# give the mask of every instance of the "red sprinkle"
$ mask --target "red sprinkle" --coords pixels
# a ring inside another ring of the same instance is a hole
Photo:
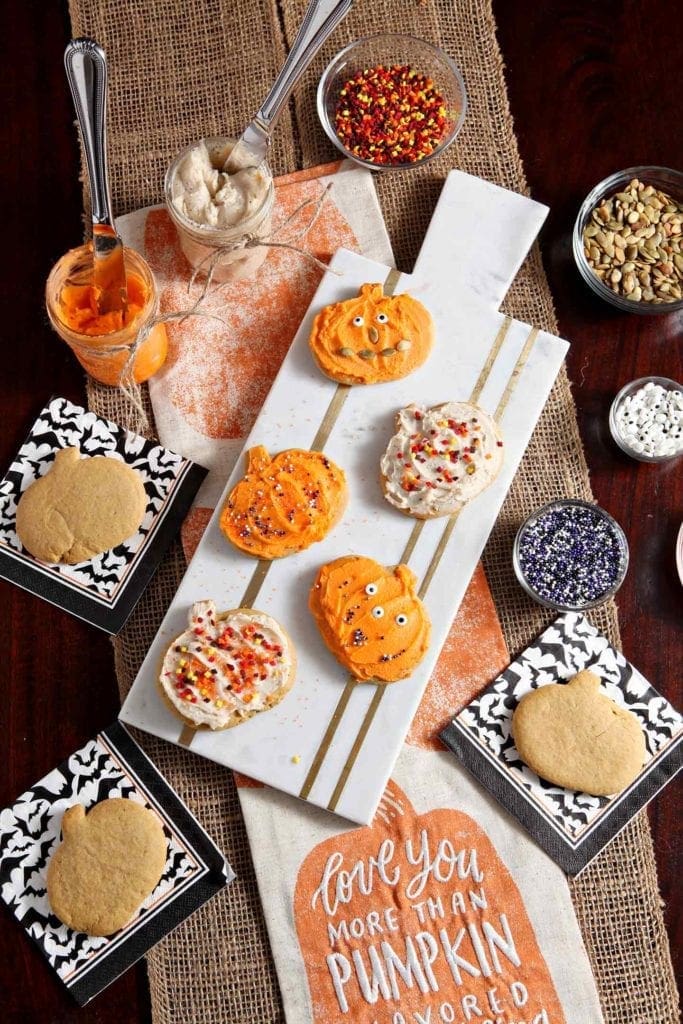
[[[417,162],[430,155],[438,146],[451,126],[443,96],[437,89],[432,79],[406,65],[378,66],[357,72],[341,89],[334,117],[334,125],[338,136],[347,150],[361,159],[380,165],[393,165]]]

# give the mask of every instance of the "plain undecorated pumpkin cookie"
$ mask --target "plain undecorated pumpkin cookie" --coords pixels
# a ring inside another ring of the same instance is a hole
[[[96,936],[109,936],[124,926],[158,884],[166,864],[167,842],[160,821],[152,811],[129,799],[111,798],[95,805],[87,815],[82,805],[77,804],[67,809],[62,820],[62,841],[50,861],[47,873],[47,893],[51,908],[57,917],[70,928]]]
[[[583,670],[565,684],[548,684],[526,694],[515,709],[512,720],[512,733],[518,753],[524,762],[542,778],[558,786],[599,796],[611,795],[619,792],[631,783],[638,774],[646,758],[645,737],[637,717],[600,693],[600,679],[589,670]]]
[[[139,473],[117,459],[101,456],[81,458],[79,448],[71,447],[59,451],[49,472],[29,486],[19,500],[16,516],[16,532],[23,546],[35,557],[45,562],[73,564],[89,560],[123,542],[137,531],[145,514],[147,500],[143,482]]]

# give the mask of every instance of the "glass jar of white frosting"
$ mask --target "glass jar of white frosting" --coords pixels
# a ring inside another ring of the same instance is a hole
[[[269,249],[252,243],[270,235],[274,194],[272,174],[266,160],[250,166],[247,152],[240,160],[238,170],[227,175],[222,169],[236,141],[225,137],[210,137],[188,147],[177,156],[167,171],[165,182],[165,199],[169,214],[177,228],[182,250],[194,270],[207,275],[212,267],[212,279],[220,283],[252,276],[264,262]]]

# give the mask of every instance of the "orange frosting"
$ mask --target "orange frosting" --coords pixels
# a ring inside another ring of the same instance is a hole
[[[57,308],[59,319],[68,330],[84,338],[76,344],[75,353],[82,365],[92,376],[106,384],[115,385],[120,382],[121,373],[129,358],[129,351],[124,350],[105,354],[108,347],[133,343],[142,320],[140,316],[149,300],[149,293],[142,278],[129,271],[127,275],[128,304],[126,310],[99,314],[98,301],[101,290],[93,284],[66,283],[59,293]],[[168,343],[165,323],[159,323],[154,325],[137,350],[134,366],[134,377],[137,382],[148,380],[163,364],[167,356]],[[115,339],[110,336],[118,332],[125,332]],[[73,346],[73,340],[67,339]]]
[[[220,517],[220,527],[225,536],[237,547],[249,554],[265,559],[279,558],[304,549],[323,538],[340,519],[346,502],[346,486],[344,472],[321,452],[296,449],[285,450],[272,458],[263,446],[256,446],[247,453],[247,472],[229,495]]]
[[[429,645],[431,624],[425,607],[416,594],[416,575],[404,564],[389,570],[372,559],[359,556],[344,556],[322,567],[311,591],[309,605],[325,642],[335,656],[357,679],[388,683],[410,676],[425,654]]]
[[[324,374],[339,382],[349,384],[369,384],[391,381],[405,377],[426,361],[434,341],[434,324],[427,308],[410,295],[384,296],[381,284],[364,284],[358,297],[325,307],[315,319],[309,343],[315,360]]]
[[[144,283],[139,276],[128,273],[127,278],[128,302],[126,311],[115,311],[103,314],[98,313],[98,303],[102,290],[93,284],[66,284],[61,291],[59,313],[64,324],[75,332],[91,336],[99,336],[119,331],[133,323],[143,309],[148,297]]]

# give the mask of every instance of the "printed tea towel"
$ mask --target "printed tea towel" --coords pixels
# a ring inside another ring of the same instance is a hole
[[[476,571],[371,827],[348,828],[334,816],[242,778],[237,782],[288,1024],[599,1024],[603,1021],[595,986],[563,873],[508,814],[456,763],[435,738],[448,710],[465,705],[508,660],[482,568]]]
[[[209,470],[184,534],[186,545],[194,546],[218,501],[245,438],[253,424],[322,276],[321,268],[301,254],[285,248],[272,248],[255,276],[244,280],[213,286],[201,309],[221,319],[198,316],[168,324],[169,356],[162,370],[150,381],[150,395],[159,438]],[[344,247],[393,266],[393,255],[370,173],[345,160],[277,178],[271,239],[294,244],[327,264],[337,248]],[[160,314],[188,309],[201,291],[201,281],[188,291],[192,271],[179,246],[176,230],[164,206],[138,210],[116,221],[126,243],[142,252],[155,274],[160,294]]]

